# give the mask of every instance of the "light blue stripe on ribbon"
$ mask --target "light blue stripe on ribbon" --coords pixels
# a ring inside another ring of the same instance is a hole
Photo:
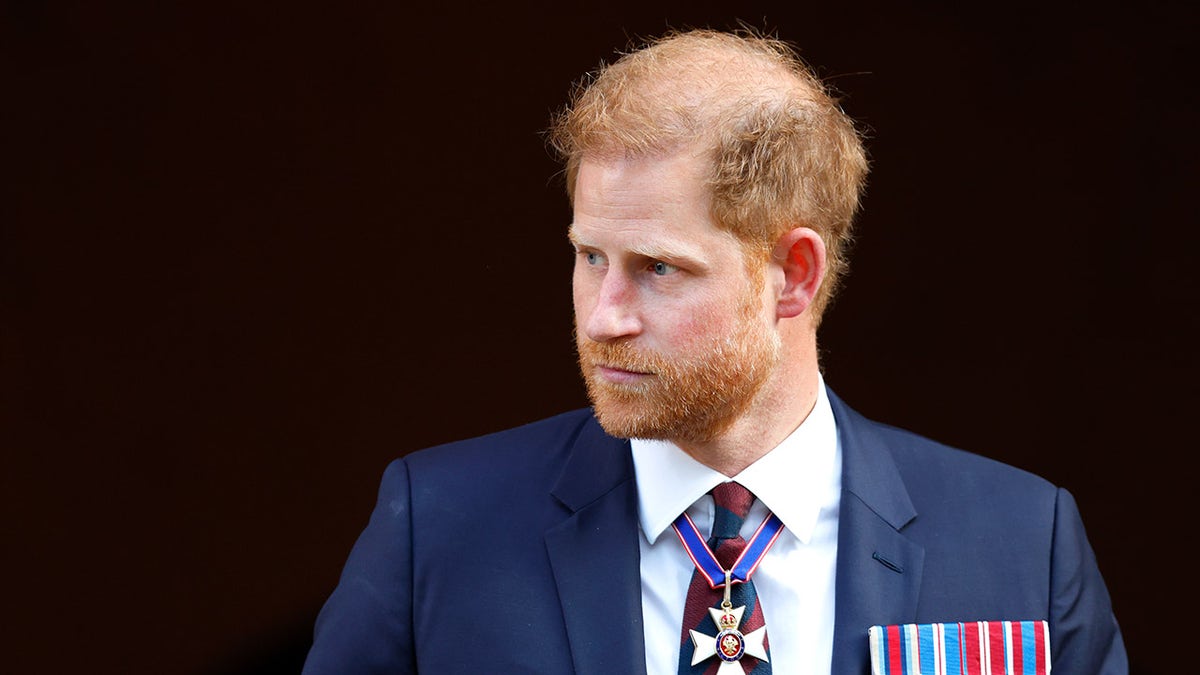
[[[1036,652],[1036,637],[1034,633],[1036,624],[1032,621],[1022,621],[1020,624],[1021,628],[1022,642],[1021,646],[1022,650],[1023,675],[1035,675],[1037,671]]]
[[[956,623],[945,623],[944,628],[945,662],[947,675],[960,675],[961,671],[961,660],[960,656],[961,648],[961,637],[960,624]]]
[[[935,644],[933,626],[932,624],[922,624],[917,626],[918,637],[920,670],[923,675],[927,673],[931,675],[935,674],[935,660],[934,656]]]

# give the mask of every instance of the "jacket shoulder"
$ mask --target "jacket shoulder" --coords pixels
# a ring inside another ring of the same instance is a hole
[[[413,452],[395,461],[405,463],[413,481],[444,481],[450,484],[478,482],[481,477],[488,476],[492,480],[502,480],[507,476],[523,480],[558,472],[570,453],[575,441],[583,431],[593,425],[598,427],[590,409],[582,408],[515,427],[479,436],[450,442]]]
[[[1004,486],[1008,490],[1015,489],[1024,493],[1054,493],[1058,488],[1042,477],[1030,471],[970,451],[947,445],[907,430],[876,422],[870,422],[891,450],[899,468],[906,478],[921,484],[932,482],[945,485],[958,485],[964,490],[973,493],[990,485]]]
[[[1038,508],[1045,513],[1053,510],[1058,488],[1037,474],[979,454],[945,444],[905,429],[866,418],[838,400],[835,404],[841,434],[844,441],[867,453],[867,461],[878,461],[877,453],[885,454],[902,477],[919,511],[924,501],[927,505],[937,504],[942,508],[955,504],[973,504],[985,508],[996,508],[1008,503],[1018,503]]]

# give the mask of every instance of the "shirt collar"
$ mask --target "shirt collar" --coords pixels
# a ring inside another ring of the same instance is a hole
[[[777,446],[733,478],[752,492],[762,503],[782,520],[788,531],[805,543],[810,539],[831,483],[841,482],[836,472],[838,449],[836,426],[824,384],[821,379],[814,408],[800,425]],[[678,516],[714,487],[730,478],[698,462],[673,443],[659,440],[630,439],[638,493],[640,525],[649,542],[653,545]]]

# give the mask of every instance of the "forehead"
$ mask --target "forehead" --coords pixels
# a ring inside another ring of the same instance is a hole
[[[685,151],[663,156],[639,157],[585,157],[580,165],[576,185],[573,222],[570,235],[575,244],[605,248],[613,247],[630,249],[671,247],[696,258],[712,257],[720,251],[706,249],[736,247],[738,242],[732,234],[716,225],[711,214],[711,196],[706,179],[707,166],[702,157]]]

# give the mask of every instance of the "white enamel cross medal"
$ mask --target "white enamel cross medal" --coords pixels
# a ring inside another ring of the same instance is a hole
[[[739,662],[744,655],[749,655],[769,663],[764,643],[766,632],[765,625],[745,635],[738,630],[746,606],[732,608],[730,598],[729,572],[726,571],[725,598],[720,608],[712,608],[708,610],[719,631],[716,636],[710,636],[695,630],[689,630],[694,647],[691,665],[694,666],[715,655],[722,661],[717,671],[717,675],[744,675],[744,669]]]

